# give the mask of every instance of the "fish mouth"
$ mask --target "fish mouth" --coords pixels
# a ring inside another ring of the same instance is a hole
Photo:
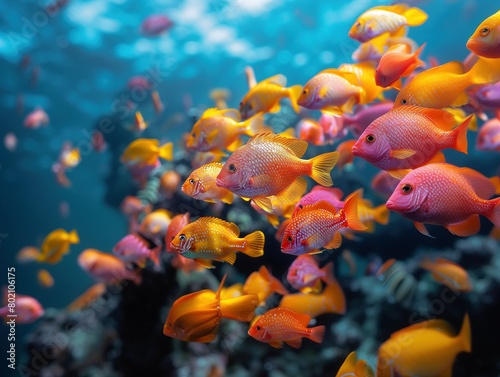
[[[362,151],[356,144],[352,146],[352,154],[355,156],[361,157],[362,155]]]
[[[216,178],[216,186],[224,188],[226,188],[225,183],[222,179],[218,178]]]
[[[391,200],[387,200],[386,204],[386,208],[393,211],[397,211],[398,209],[398,207],[395,202]]]

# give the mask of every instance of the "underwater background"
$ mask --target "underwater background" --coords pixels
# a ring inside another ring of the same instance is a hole
[[[325,314],[315,321],[328,327],[323,344],[305,343],[301,349],[275,349],[246,336],[247,326],[223,325],[219,339],[209,345],[177,341],[161,334],[169,304],[182,295],[208,286],[215,290],[213,275],[220,279],[227,271],[230,283],[241,282],[261,265],[268,265],[273,275],[283,280],[293,257],[281,253],[272,227],[243,201],[222,210],[223,218],[236,222],[244,234],[260,228],[266,235],[265,256],[252,260],[240,255],[233,267],[221,264],[207,274],[179,277],[173,267],[164,265],[161,273],[145,269],[142,286],[129,285],[110,291],[92,316],[65,313],[63,309],[95,282],[77,263],[78,254],[87,247],[109,252],[127,232],[127,221],[119,207],[125,197],[142,190],[120,162],[120,155],[137,134],[129,129],[135,113],[126,104],[134,101],[149,124],[141,136],[174,142],[174,162],[163,162],[168,169],[176,169],[185,180],[190,171],[190,154],[183,153],[181,139],[205,108],[214,106],[208,94],[216,87],[230,90],[228,106],[235,109],[248,89],[244,67],[252,66],[258,81],[279,73],[285,75],[289,85],[303,84],[321,70],[352,61],[351,54],[360,44],[347,36],[350,26],[363,11],[391,1],[188,0],[184,1],[160,0],[145,1],[123,0],[16,1],[4,0],[0,2],[0,108],[2,116],[1,139],[11,132],[17,139],[17,148],[0,147],[0,215],[1,286],[7,285],[7,267],[15,267],[17,293],[36,297],[45,309],[45,316],[34,323],[16,325],[16,371],[11,371],[3,357],[0,375],[84,376],[334,376],[347,354],[353,350],[375,368],[377,347],[395,331],[409,325],[408,318],[415,312],[421,319],[444,318],[457,330],[466,311],[471,315],[472,353],[458,355],[452,376],[500,376],[500,253],[498,241],[488,236],[493,224],[483,220],[480,234],[462,239],[439,227],[430,227],[433,238],[425,237],[399,215],[391,212],[389,225],[377,225],[374,233],[360,234],[357,241],[345,239],[341,250],[328,250],[319,256],[320,263],[335,262],[335,274],[346,294],[347,310],[345,315]],[[442,63],[467,57],[466,41],[480,22],[500,9],[496,0],[430,0],[410,2],[430,15],[426,23],[408,32],[418,45],[426,43],[421,59],[433,57]],[[38,263],[20,263],[15,257],[20,249],[29,245],[39,246],[46,235],[56,228],[77,229],[80,240],[59,264],[42,266],[53,275],[55,286],[46,289],[37,282]],[[474,290],[445,303],[440,300],[441,287],[417,266],[423,253],[451,257],[469,271]],[[402,274],[415,278],[411,299],[394,300],[394,287],[365,272],[373,262],[392,258],[403,261]],[[385,201],[370,190],[370,183],[377,170],[359,158],[348,171],[332,170],[333,183],[348,193],[362,186],[376,205]],[[472,167],[488,177],[499,174],[499,153],[474,150],[475,132],[469,132],[469,154],[446,151],[447,160],[457,165]],[[58,185],[51,168],[66,140],[80,149],[81,163],[68,171],[69,187]],[[193,200],[178,191],[162,205],[174,213],[190,212],[193,217],[212,214],[210,204]],[[132,91],[126,84],[132,76],[148,77],[162,98],[165,110],[156,115],[148,91]],[[140,33],[141,22],[150,14],[163,14],[173,22],[166,33],[153,37]],[[277,133],[295,125],[299,118],[285,105],[280,113],[271,115],[267,121]],[[33,130],[22,126],[24,116],[40,105],[50,116],[49,126]],[[92,149],[91,132],[110,121],[111,125],[103,134],[108,147],[102,154]],[[340,253],[348,248],[358,265],[353,275]],[[8,328],[1,325],[0,334],[3,355],[7,344]],[[334,146],[309,147],[315,154],[334,150]],[[46,340],[50,356],[35,360]],[[72,334],[60,346],[53,340],[65,332]]]

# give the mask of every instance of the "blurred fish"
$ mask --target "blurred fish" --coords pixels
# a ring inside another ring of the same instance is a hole
[[[337,373],[335,377],[376,377],[371,367],[363,360],[358,360],[355,352],[351,352],[347,357]]]
[[[299,313],[307,314],[313,318],[328,313],[339,314],[341,315],[346,313],[346,302],[344,293],[337,280],[332,277],[331,279],[321,293],[296,293],[285,295],[280,302],[279,306],[289,308]]]
[[[125,235],[120,241],[116,243],[112,250],[115,255],[119,257],[122,261],[135,263],[142,268],[146,266],[146,259],[151,259],[156,266],[160,266],[160,259],[161,245],[151,248],[150,247],[149,243],[136,233]]]
[[[257,114],[244,121],[241,120],[238,110],[234,109],[227,109],[221,110],[214,108],[206,109],[200,118],[194,125],[190,133],[186,142],[186,147],[198,151],[205,152],[210,151],[214,153],[222,153],[223,150],[233,151],[241,145],[240,135],[252,136],[261,131],[264,118],[262,114]]]
[[[479,25],[466,44],[467,48],[477,55],[488,58],[500,58],[500,10],[486,19]]]
[[[61,261],[63,255],[67,254],[69,251],[70,244],[77,244],[80,242],[78,234],[76,230],[69,231],[69,233],[63,229],[56,229],[47,235],[44,240],[41,247],[41,251],[37,258],[38,262],[50,263],[52,264],[57,263]]]
[[[222,88],[218,88],[211,90],[209,94],[210,99],[214,101],[215,105],[215,107],[221,110],[223,109],[227,109],[227,102],[226,102],[230,97],[230,91],[226,89]]]
[[[0,307],[0,315],[4,320],[6,322],[13,319],[8,317],[8,315],[16,314],[15,323],[18,324],[26,324],[34,322],[39,318],[44,315],[44,309],[37,299],[33,297],[19,294],[17,292],[13,294],[8,292],[6,287],[4,287],[3,292],[2,307]],[[10,305],[11,301],[9,299],[15,298],[14,314]]]
[[[142,132],[143,131],[146,129],[147,129],[148,125],[144,120],[142,115],[140,111],[136,111],[134,117],[134,123],[132,127],[130,128],[133,130]]]
[[[311,254],[318,253],[325,249],[335,249],[339,247],[342,241],[342,236],[338,231],[342,228],[347,227],[354,230],[363,230],[367,227],[359,220],[357,212],[358,193],[352,193],[346,200],[344,204],[344,208],[337,212],[334,206],[330,203],[325,201],[321,201],[314,204],[305,206],[297,211],[292,218],[285,231],[281,245],[281,252],[288,254],[299,255],[308,253]]]
[[[66,312],[72,312],[83,309],[87,307],[94,302],[106,292],[106,284],[102,283],[96,283],[79,296],[66,307]]]
[[[40,107],[36,107],[33,111],[28,114],[24,119],[23,124],[26,128],[36,129],[42,126],[46,126],[49,122],[49,117],[47,113]]]
[[[10,132],[9,132],[5,134],[4,139],[4,145],[7,150],[11,152],[14,152],[16,149],[18,144],[18,140],[14,133]]]
[[[385,32],[376,37],[373,38],[368,41],[363,43],[353,52],[351,56],[354,61],[360,62],[367,61],[378,62],[382,56],[387,46],[388,39],[390,38],[390,32]]]
[[[463,267],[451,261],[444,258],[437,257],[433,260],[426,258],[421,262],[420,266],[432,273],[432,277],[438,282],[445,285],[454,291],[464,292],[468,292],[472,290],[472,286],[470,282],[468,273]]]
[[[159,147],[159,141],[156,139],[147,139],[139,138],[130,143],[121,156],[121,161],[126,164],[131,166],[136,165],[155,165],[158,161],[159,157],[171,161],[173,158],[173,143],[171,142],[165,144]]]
[[[144,76],[133,76],[128,80],[127,85],[128,89],[133,90],[137,89],[138,88],[151,89],[151,86],[148,81],[148,78]]]
[[[424,223],[442,225],[453,234],[464,237],[477,233],[480,228],[479,214],[488,218],[496,226],[500,226],[500,198],[486,200],[498,192],[498,177],[492,180],[487,178],[478,172],[470,168],[460,167],[444,163],[426,165],[414,170],[404,177],[386,204],[387,208],[396,212],[413,221],[417,229],[423,234],[429,236]]]
[[[496,118],[493,118],[482,125],[477,135],[476,144],[476,149],[481,150],[500,151],[500,119]]]
[[[390,101],[385,101],[380,103],[375,104],[368,107],[364,107],[353,115],[343,114],[341,119],[342,119],[343,126],[346,130],[350,130],[354,136],[359,137],[369,125],[378,118],[390,111],[393,107],[394,103]]]
[[[321,291],[322,286],[321,281],[328,282],[333,274],[333,262],[326,264],[323,268],[319,268],[318,263],[314,257],[310,255],[300,255],[293,261],[288,270],[287,277],[288,282],[290,283],[292,287],[304,293],[314,292],[316,293]]]
[[[84,249],[78,257],[78,265],[92,277],[102,282],[110,284],[119,283],[124,280],[130,280],[137,284],[141,283],[142,279],[139,271],[135,270],[128,270],[125,264],[122,260],[111,254],[105,253],[95,249]]]
[[[338,158],[338,152],[325,153],[308,160],[301,159],[307,148],[307,142],[297,139],[267,133],[255,136],[244,145],[236,150],[227,160],[217,178],[216,182],[217,186],[225,188],[242,197],[252,198],[255,203],[268,212],[272,212],[272,204],[267,197],[274,196],[285,202],[292,202],[296,197],[295,192],[304,192],[307,182],[300,176],[308,175],[321,185],[328,186],[332,185],[330,173]]]
[[[46,269],[42,269],[38,271],[37,276],[38,283],[43,287],[45,288],[49,288],[53,286],[54,284],[54,279],[50,273]]]
[[[160,178],[160,186],[161,192],[164,198],[168,199],[172,199],[173,196],[177,193],[179,186],[181,182],[181,176],[177,171],[173,170],[169,170],[162,174]]]
[[[108,146],[105,140],[102,132],[97,130],[94,130],[92,134],[91,142],[93,148],[96,152],[101,153],[107,150]]]
[[[384,54],[381,58],[375,72],[375,78],[376,84],[384,88],[391,87],[400,90],[402,86],[401,78],[409,76],[416,68],[425,67],[425,62],[417,58],[425,46],[425,42],[418,50],[413,53],[411,51],[411,47],[406,44],[399,44],[391,46]]]
[[[344,201],[339,200],[343,197],[343,192],[339,188],[329,187],[325,187],[317,185],[312,188],[310,192],[303,196],[297,204],[295,208],[296,212],[305,206],[314,204],[320,201],[324,201],[328,202],[334,206],[337,211],[344,207]]]
[[[349,139],[351,140],[346,140],[342,142],[337,146],[336,150],[339,154],[339,157],[336,165],[338,169],[342,170],[346,165],[348,165],[352,164],[354,157],[353,153],[352,152],[352,146],[355,144],[356,140],[354,139]]]
[[[219,162],[226,156],[221,153],[216,153],[216,154],[209,152],[196,152],[192,158],[191,161],[191,166],[194,170],[206,164],[214,162]]]
[[[307,338],[317,343],[322,343],[325,330],[325,326],[319,326],[308,328],[307,327],[311,319],[309,315],[298,313],[290,309],[282,307],[278,307],[270,310],[260,316],[253,324],[247,333],[255,339],[268,344],[275,348],[282,348],[284,342],[294,348],[300,348],[302,344],[302,338]]]
[[[280,222],[279,217],[290,218],[293,214],[296,203],[299,201],[300,197],[305,191],[305,186],[303,190],[297,190],[293,193],[289,194],[288,201],[283,201],[278,199],[274,196],[269,197],[271,210],[269,212],[264,210],[260,207],[252,200],[250,204],[252,208],[262,215],[265,216],[271,225],[276,228]],[[293,197],[292,195],[297,195],[297,197]]]
[[[415,278],[408,270],[404,262],[391,258],[382,264],[376,273],[377,278],[384,284],[387,295],[387,300],[391,303],[400,303],[404,306],[408,307],[411,303],[415,295],[417,288],[417,282]]]
[[[279,280],[271,274],[265,266],[261,266],[258,271],[252,272],[247,278],[244,284],[242,289],[245,294],[257,294],[260,304],[263,304],[268,297],[273,293],[277,293],[281,295],[289,294],[287,290]]]
[[[467,132],[471,116],[457,127],[453,128],[456,124],[455,118],[446,111],[437,109],[430,109],[414,106],[403,106],[391,111],[380,117],[369,125],[351,149],[353,154],[364,159],[373,165],[381,169],[394,172],[404,169],[413,169],[431,162],[444,162],[444,157],[440,151],[446,148],[453,148],[463,153],[467,153]]]
[[[236,259],[236,252],[241,252],[253,258],[262,256],[264,252],[264,234],[260,231],[256,231],[242,238],[239,238],[240,231],[236,224],[212,217],[202,217],[194,222],[187,225],[181,229],[171,242],[171,247],[182,255],[193,259],[207,268],[214,268],[212,260],[226,262],[232,265]]]
[[[213,203],[215,203],[217,199],[224,203],[231,204],[234,196],[232,192],[216,185],[216,178],[223,166],[223,164],[218,162],[211,162],[213,163],[206,164],[195,170],[191,173],[182,186],[181,191],[195,199]]]
[[[154,90],[151,94],[153,105],[156,113],[160,113],[164,111],[164,106],[162,102],[159,94],[158,91]]]
[[[58,160],[55,164],[59,164],[60,168],[61,169],[65,170],[69,169],[74,168],[81,162],[81,157],[80,153],[79,148],[73,148],[73,147],[71,142],[64,142],[62,147],[60,153]]]
[[[20,249],[16,256],[16,262],[19,263],[24,263],[34,261],[36,261],[38,257],[40,254],[40,249],[37,248],[32,246],[27,246]]]
[[[171,307],[163,328],[163,334],[170,337],[188,342],[198,342],[207,343],[212,341],[216,338],[220,324],[221,317],[245,322],[249,322],[253,318],[255,310],[258,304],[257,296],[252,294],[248,295],[243,295],[235,298],[221,299],[220,296],[225,280],[225,275],[220,284],[219,288],[216,293],[207,289],[185,295],[176,300]]]
[[[388,32],[392,35],[397,34],[405,26],[420,26],[426,21],[428,17],[426,13],[417,8],[411,8],[404,4],[398,4],[389,6],[380,6],[372,8],[362,14],[356,21],[351,28],[348,34],[350,37],[360,42],[366,42],[384,33]]]
[[[145,212],[149,212],[149,207],[144,204],[138,197],[129,195],[124,198],[120,206],[121,212],[128,218],[129,230],[130,232],[134,232],[138,229],[139,223],[139,216]]]
[[[439,319],[435,319],[418,323],[393,333],[389,339],[381,345],[378,352],[377,377],[388,377],[397,375],[406,376],[432,377],[439,376],[452,376],[453,363],[458,353],[463,352],[471,352],[471,338],[469,318],[466,314],[459,334],[455,336],[455,332],[448,322]]]
[[[138,230],[141,235],[147,238],[159,243],[165,236],[169,226],[171,219],[172,214],[168,211],[164,209],[157,209],[144,217],[140,225]]]
[[[496,109],[500,108],[500,82],[492,84],[477,85],[467,89],[467,93],[469,94],[472,104],[479,108],[480,111],[484,110],[484,108],[491,108]]]
[[[298,130],[299,138],[313,145],[325,145],[325,137],[323,131],[323,129],[320,124],[316,121],[312,119],[303,119],[295,126]]]
[[[357,63],[349,64],[344,63],[339,66],[339,70],[345,72],[350,72],[355,74],[358,80],[357,85],[364,89],[364,95],[360,99],[359,104],[365,104],[370,103],[374,100],[378,98],[383,99],[382,91],[386,90],[377,85],[375,79],[376,69],[376,65],[374,62],[366,61]]]
[[[176,252],[175,248],[172,247],[171,243],[175,237],[184,227],[188,225],[190,220],[190,216],[189,212],[185,212],[187,213],[177,215],[172,218],[169,225],[167,232],[164,239],[164,243],[166,247],[167,252]]]
[[[251,89],[257,84],[254,71],[252,67],[250,66],[246,66],[245,69],[245,75],[247,80],[248,88]]]
[[[298,113],[299,109],[297,104],[297,100],[302,90],[301,85],[295,85],[286,89],[286,77],[280,74],[278,74],[262,81],[251,87],[241,101],[239,109],[242,117],[246,119],[259,112],[267,113],[269,112],[274,113],[280,111],[280,100],[288,97],[295,112]]]
[[[174,24],[167,16],[159,14],[154,14],[145,18],[142,22],[140,26],[141,33],[146,36],[153,37],[158,36],[164,33],[170,29]]]
[[[372,180],[370,185],[372,190],[376,192],[386,199],[388,199],[392,193],[393,193],[400,180],[392,176],[386,171],[380,171]]]
[[[183,256],[183,255],[176,253],[172,256],[171,263],[171,265],[175,268],[182,271],[183,273],[188,274],[195,271],[204,271],[205,267],[198,263],[194,260]]]
[[[363,189],[359,189],[355,192],[359,192],[358,209],[358,216],[361,222],[367,226],[366,232],[373,232],[375,226],[374,222],[384,225],[388,224],[390,212],[388,210],[385,205],[385,203],[378,206],[374,207],[371,201],[367,199],[362,198],[363,194]]]

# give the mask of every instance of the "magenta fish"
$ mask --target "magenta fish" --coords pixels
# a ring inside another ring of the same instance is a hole
[[[113,248],[113,253],[119,257],[122,261],[135,263],[141,267],[144,267],[146,259],[151,259],[155,265],[159,266],[159,255],[161,250],[161,246],[151,248],[148,242],[136,233],[132,233],[122,238]]]
[[[304,206],[313,204],[323,200],[324,201],[328,202],[334,206],[336,210],[338,210],[344,207],[344,201],[339,200],[343,197],[343,191],[337,188],[332,188],[326,187],[319,185],[315,185],[311,191],[302,197],[295,207],[295,211],[304,207]]]
[[[393,107],[394,103],[390,101],[386,101],[371,106],[367,106],[358,111],[353,115],[343,114],[342,118],[345,128],[351,130],[352,134],[356,136],[361,135],[371,122],[390,111]]]
[[[173,22],[169,18],[164,15],[157,14],[155,15],[151,15],[144,19],[141,24],[141,31],[144,35],[149,36],[156,36],[160,35],[168,30],[173,26]]]
[[[290,283],[292,287],[305,293],[312,292],[312,291],[319,292],[322,286],[321,281],[327,283],[333,280],[333,263],[331,262],[326,265],[322,268],[320,268],[315,257],[311,255],[305,254],[304,255],[300,255],[293,261],[288,270],[287,277],[288,282]]]

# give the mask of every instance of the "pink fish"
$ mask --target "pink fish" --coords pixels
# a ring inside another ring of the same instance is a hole
[[[141,87],[145,89],[151,89],[151,86],[149,82],[148,83],[148,78],[143,76],[133,76],[128,80],[127,85],[128,89],[132,90],[135,88],[139,88]]]
[[[18,140],[14,133],[10,132],[6,134],[5,133],[4,141],[4,145],[7,150],[11,152],[14,152],[16,149],[18,144]]]
[[[127,269],[125,262],[112,254],[104,253],[95,249],[84,249],[78,257],[78,263],[81,268],[94,278],[107,283],[115,283],[120,282],[123,280],[131,280],[138,284],[141,282],[141,275],[136,271]]]
[[[167,31],[173,26],[173,22],[167,17],[159,14],[154,14],[156,15],[151,15],[144,19],[141,24],[141,31],[144,35],[149,36],[157,36]]]
[[[392,176],[386,171],[383,170],[376,174],[376,175],[372,180],[371,184],[371,188],[376,192],[385,198],[389,198],[399,183],[399,179]]]
[[[325,145],[325,137],[323,131],[323,129],[320,124],[316,121],[312,119],[303,119],[297,124],[296,128],[298,129],[299,137],[302,140],[306,141],[311,144],[316,145]]]
[[[402,169],[412,169],[423,165],[434,159],[435,162],[444,162],[444,156],[439,152],[446,148],[453,148],[463,153],[467,153],[467,130],[471,117],[467,118],[464,122],[455,128],[456,122],[453,115],[443,110],[435,109],[429,109],[413,106],[402,106],[389,112],[377,119],[369,125],[352,148],[353,154],[362,158],[381,169],[389,171],[396,171]]]
[[[290,283],[292,287],[305,293],[313,291],[318,292],[321,290],[321,279],[326,283],[330,282],[332,277],[333,262],[326,264],[323,268],[319,268],[318,262],[313,256],[305,254],[297,257],[292,263],[288,270],[287,277],[288,282]]]
[[[307,205],[311,205],[320,201],[326,201],[330,203],[338,210],[344,207],[344,201],[339,200],[343,197],[343,191],[337,188],[332,188],[324,187],[320,185],[315,185],[311,191],[302,197],[295,207],[295,212],[300,209]]]
[[[40,107],[37,107],[25,117],[23,122],[24,126],[28,128],[35,129],[39,128],[41,126],[46,126],[49,122],[49,118],[46,112]]]
[[[18,315],[15,318],[15,323],[22,324],[32,323],[39,318],[44,315],[44,309],[37,299],[30,296],[22,295],[15,293],[9,293],[5,287],[4,292],[3,307],[0,308],[0,315],[7,323],[11,318],[7,315]],[[10,299],[14,299],[15,307],[9,307],[8,303],[11,303]],[[10,311],[14,308],[14,312]]]
[[[343,117],[340,117],[327,114],[322,114],[318,121],[321,126],[323,130],[323,134],[325,139],[325,143],[331,144],[337,140],[341,139],[347,135],[348,131],[343,121]]]
[[[500,119],[494,118],[485,123],[479,130],[476,141],[476,148],[479,150],[491,150],[500,151]]]
[[[368,107],[364,107],[353,115],[343,114],[342,119],[345,128],[353,133],[354,136],[358,136],[362,134],[369,124],[392,109],[394,105],[394,103],[390,101],[384,101],[386,102],[378,103]]]
[[[161,245],[151,249],[147,241],[134,232],[133,234],[129,234],[121,239],[113,248],[113,253],[119,257],[122,261],[135,263],[141,267],[145,267],[145,262],[148,258],[152,260],[156,266],[159,266],[159,257],[161,249]]]
[[[387,202],[386,207],[390,210],[397,212],[414,222],[417,229],[425,235],[429,235],[423,223],[442,225],[452,233],[459,236],[467,236],[477,233],[480,228],[479,215],[485,216],[496,226],[500,226],[500,198],[487,200],[498,191],[498,179],[489,179],[473,169],[442,163],[436,163],[423,166],[412,171],[403,178]]]

